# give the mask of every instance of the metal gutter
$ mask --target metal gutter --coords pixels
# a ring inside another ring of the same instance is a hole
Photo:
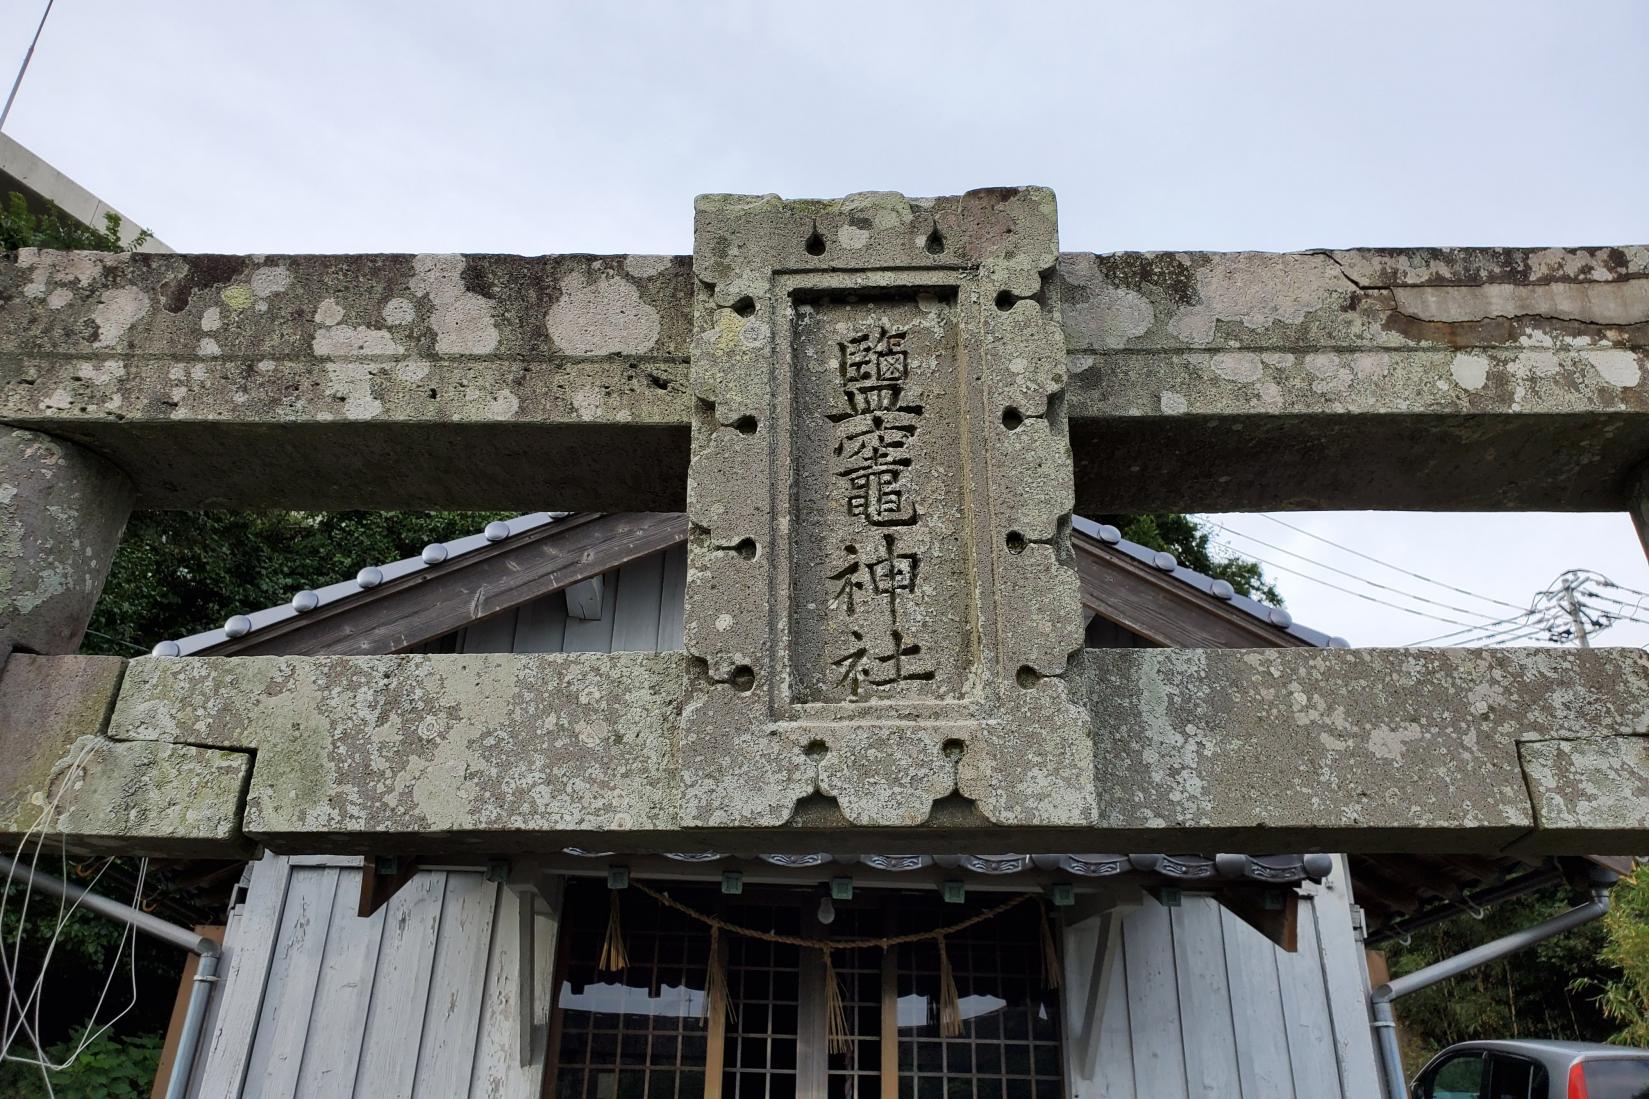
[[[1558,915],[1378,986],[1370,994],[1376,1040],[1380,1048],[1388,1099],[1407,1099],[1408,1093],[1396,1031],[1396,1022],[1392,1004],[1396,999],[1424,989],[1487,963],[1501,959],[1600,918],[1611,909],[1609,890],[1619,876],[1600,866],[1591,871],[1592,900]]]
[[[1563,872],[1557,865],[1551,865],[1479,890],[1462,891],[1456,900],[1451,900],[1411,916],[1391,921],[1364,940],[1369,947],[1393,940],[1406,943],[1413,932],[1450,920],[1466,912],[1476,915],[1496,904],[1519,897],[1557,883],[1563,880]]]
[[[8,857],[0,856],[0,869],[5,872],[7,881],[29,881],[33,887],[103,916],[122,922],[145,934],[197,955],[198,962],[176,1054],[165,1094],[167,1099],[184,1099],[210,996],[211,985],[215,983],[222,949],[215,941],[137,909],[25,866]]]

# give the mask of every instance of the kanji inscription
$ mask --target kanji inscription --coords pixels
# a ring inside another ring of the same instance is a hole
[[[798,703],[959,698],[973,651],[960,630],[938,628],[938,623],[963,621],[967,607],[965,544],[957,537],[963,460],[958,425],[960,380],[956,375],[954,295],[925,294],[865,301],[827,298],[798,304],[793,344],[797,384],[793,438],[797,519],[793,551],[792,699]]]

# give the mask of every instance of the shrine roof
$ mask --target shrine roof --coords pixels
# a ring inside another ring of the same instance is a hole
[[[478,559],[478,552],[523,535],[552,533],[544,529],[574,514],[567,512],[535,512],[487,524],[483,531],[445,542],[431,543],[418,555],[391,562],[363,567],[353,578],[295,593],[290,602],[231,616],[222,626],[180,639],[160,641],[152,650],[153,655],[167,657],[203,654],[317,611],[353,601],[365,602],[377,588],[412,577],[459,569]],[[1225,605],[1259,623],[1304,644],[1319,647],[1350,647],[1345,639],[1295,622],[1287,610],[1269,605],[1236,591],[1231,584],[1180,564],[1173,555],[1124,538],[1116,527],[1073,515],[1074,530],[1087,537],[1078,541],[1079,549],[1115,554],[1136,561],[1185,587],[1187,596]]]

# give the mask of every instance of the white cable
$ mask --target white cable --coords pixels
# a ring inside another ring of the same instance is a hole
[[[1485,623],[1478,627],[1468,627],[1407,644],[1405,647],[1415,647],[1424,646],[1470,634],[1511,623],[1507,629],[1489,631],[1485,636],[1493,636],[1498,633],[1519,629],[1535,611],[1531,609],[1526,609],[1518,615]],[[1457,646],[1468,642],[1463,638],[1459,640],[1450,640],[1449,644]]]
[[[1225,532],[1299,559],[1305,562],[1380,590],[1387,591],[1399,596],[1467,615],[1476,615],[1488,618],[1487,613],[1468,608],[1462,608],[1384,584],[1322,562],[1303,554],[1274,544],[1214,522],[1214,526]]]
[[[3,128],[35,51],[52,7],[54,0],[48,0],[38,25],[4,105],[0,110],[0,130]]]
[[[0,941],[0,965],[7,987],[4,1015],[0,1028],[0,1059],[38,1066],[48,1095],[56,1095],[49,1074],[65,1069],[137,1005],[136,930],[129,924],[125,927],[89,1020],[74,1048],[61,1063],[50,1060],[40,1040],[40,994],[64,928],[80,906],[82,893],[71,904],[60,896],[56,923],[40,961],[40,970],[26,996],[18,998],[22,940],[32,893],[33,878],[45,840],[63,795],[76,778],[98,741],[88,738],[62,777],[54,795],[21,839],[13,869],[8,870],[4,892],[0,892],[0,921],[4,920],[16,867],[23,865],[25,853],[32,839],[35,850],[28,858],[29,878],[22,886],[24,894],[18,916],[18,938],[9,957]],[[130,998],[125,1006],[98,1026],[98,1020],[123,957],[128,960]],[[134,886],[134,907],[141,905],[149,861],[141,859]],[[10,1053],[19,1033],[26,1035],[35,1057]],[[115,860],[107,858],[85,888],[92,890]],[[70,876],[66,848],[59,844],[62,878]]]
[[[1381,566],[1448,590],[1512,609],[1521,609],[1515,604],[1493,597],[1486,596],[1445,582],[1439,581],[1404,567],[1392,564],[1359,550],[1344,545],[1266,513],[1259,513],[1261,517],[1286,528]]]
[[[1488,623],[1466,623],[1395,604],[1361,592],[1355,591],[1289,567],[1280,565],[1216,539],[1212,539],[1214,544],[1241,558],[1251,559],[1273,569],[1303,578],[1333,589],[1392,609],[1396,609],[1416,616],[1447,624],[1475,629],[1483,628]]]

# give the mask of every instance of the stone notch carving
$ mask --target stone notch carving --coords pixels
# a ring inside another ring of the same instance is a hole
[[[1052,279],[1058,256],[1054,194],[1043,188],[998,188],[927,200],[877,191],[829,201],[784,201],[775,196],[704,195],[696,202],[691,385],[696,398],[687,507],[691,526],[685,631],[690,680],[682,722],[683,822],[688,827],[764,826],[789,821],[800,799],[822,793],[855,825],[920,825],[938,800],[960,792],[993,824],[1078,825],[1095,819],[1090,728],[1061,678],[1081,642],[1082,616],[1068,538],[1074,479],[1064,411],[1065,345]]]

